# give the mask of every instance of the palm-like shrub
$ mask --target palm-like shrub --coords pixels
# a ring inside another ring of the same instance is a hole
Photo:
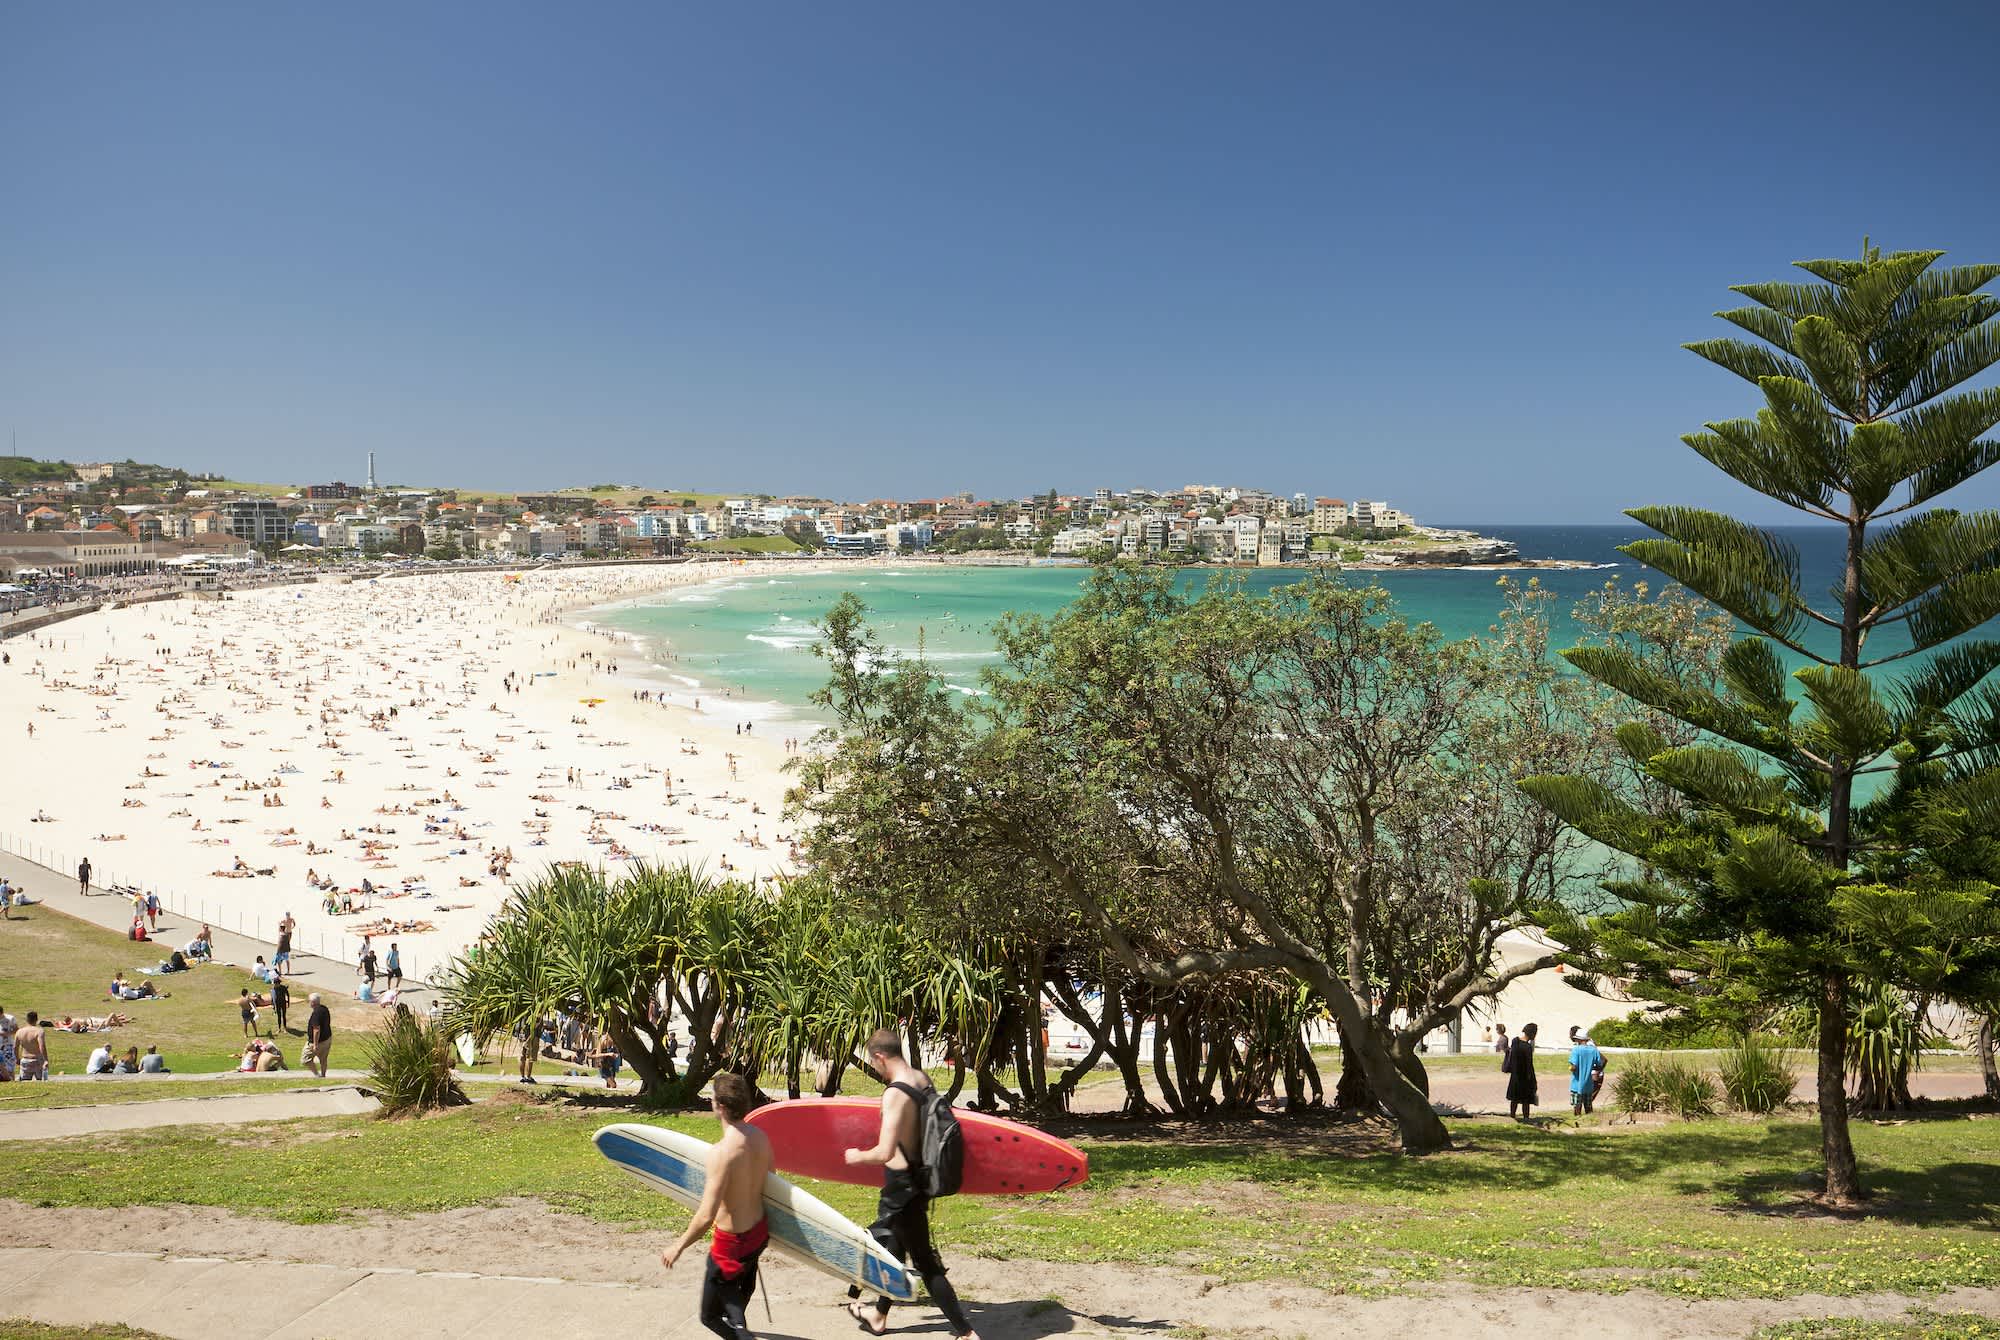
[[[1698,1067],[1677,1058],[1637,1056],[1613,1075],[1613,1098],[1621,1109],[1630,1112],[1666,1112],[1687,1119],[1712,1116],[1719,1110],[1720,1098],[1714,1079]]]
[[[370,1036],[364,1045],[370,1068],[370,1081],[385,1116],[463,1104],[468,1101],[452,1070],[456,1059],[452,1038],[446,1026],[431,1019],[421,1019],[406,1009],[391,1010],[379,1031]]]
[[[1863,1110],[1879,1110],[1908,1105],[1907,1074],[1920,1055],[1919,1034],[1908,1002],[1893,986],[1877,983],[1872,991],[1862,996],[1849,1023],[1847,1039],[1847,1066],[1857,1085],[1856,1105]]]
[[[1724,1053],[1720,1066],[1723,1091],[1732,1107],[1752,1114],[1766,1114],[1777,1110],[1789,1102],[1796,1087],[1798,1076],[1781,1049],[1752,1034],[1738,1046]]]

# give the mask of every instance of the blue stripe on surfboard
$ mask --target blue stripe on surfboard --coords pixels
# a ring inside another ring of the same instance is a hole
[[[862,1250],[859,1243],[829,1232],[798,1217],[794,1212],[766,1200],[765,1207],[771,1238],[831,1267],[836,1271],[878,1293],[905,1302],[916,1297],[915,1286],[906,1271]],[[594,1138],[601,1152],[612,1161],[682,1192],[698,1202],[705,1188],[705,1169],[617,1131],[604,1130]]]

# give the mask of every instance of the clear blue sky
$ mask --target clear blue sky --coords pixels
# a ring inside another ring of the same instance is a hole
[[[0,18],[0,447],[74,459],[135,456],[261,479],[357,478],[372,447],[386,478],[522,488],[607,481],[861,496],[1226,481],[1390,499],[1439,520],[1611,520],[1630,503],[1677,500],[1749,510],[1749,498],[1678,444],[1678,434],[1751,408],[1752,390],[1677,347],[1718,333],[1728,283],[1780,277],[1796,257],[1854,254],[1865,232],[1889,247],[1943,247],[1957,260],[2000,259],[1993,69],[2000,5],[1681,4],[1675,6],[1090,4],[51,4],[10,6]]]

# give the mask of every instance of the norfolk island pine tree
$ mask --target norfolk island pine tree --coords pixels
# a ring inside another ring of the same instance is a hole
[[[2000,300],[1980,291],[2000,274],[2000,265],[1938,267],[1941,251],[1885,253],[1864,243],[1861,259],[1798,262],[1817,282],[1738,285],[1752,305],[1717,314],[1757,339],[1706,340],[1686,348],[1757,385],[1766,402],[1754,418],[1712,424],[1682,440],[1737,481],[1841,533],[1841,577],[1824,608],[1801,591],[1798,552],[1781,536],[1712,511],[1646,506],[1628,513],[1658,533],[1624,551],[1728,611],[1755,633],[1730,647],[1720,693],[1660,675],[1615,648],[1576,648],[1564,654],[1578,668],[1626,696],[1703,731],[1695,744],[1675,748],[1643,724],[1619,733],[1632,760],[1681,802],[1671,813],[1645,813],[1578,777],[1535,777],[1523,786],[1567,821],[1641,863],[1638,876],[1614,886],[1629,908],[1600,923],[1599,961],[1652,964],[1692,948],[1705,969],[1737,977],[1768,993],[1807,995],[1817,1011],[1817,1091],[1828,1202],[1853,1202],[1862,1192],[1849,1132],[1844,1076],[1857,915],[1911,804],[1942,814],[2000,816],[1994,761],[2000,742],[2000,692],[1985,678],[2000,662],[2000,641],[1963,638],[2000,613],[2000,515],[1935,507],[1935,501],[2000,460],[2000,388],[1959,389],[2000,360]],[[1869,636],[1901,624],[1910,645],[1870,656]],[[1794,702],[1774,642],[1805,658]],[[1932,650],[1922,669],[1892,680],[1881,667]]]

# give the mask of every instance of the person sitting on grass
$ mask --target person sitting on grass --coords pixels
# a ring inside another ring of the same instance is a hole
[[[85,1073],[89,1075],[98,1075],[114,1073],[115,1061],[108,1042],[92,1051],[87,1061]]]
[[[245,1048],[237,1071],[247,1073],[277,1071],[285,1068],[281,1053],[275,1044],[260,1038],[253,1041]]]
[[[114,1073],[119,1074],[139,1074],[139,1060],[136,1046],[130,1046],[125,1054],[117,1060]]]
[[[149,1045],[145,1054],[139,1058],[139,1072],[149,1074],[167,1074],[172,1072],[164,1064],[164,1058],[159,1052],[156,1045]]]
[[[212,934],[207,924],[203,924],[195,938],[183,950],[189,960],[210,961],[213,955]]]

